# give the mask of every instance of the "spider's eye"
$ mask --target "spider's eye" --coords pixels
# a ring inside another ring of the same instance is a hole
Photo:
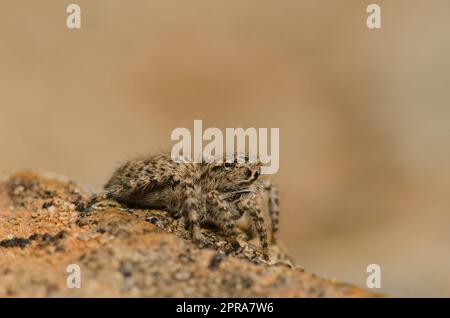
[[[224,165],[225,168],[229,168],[233,165],[229,162],[225,162]]]

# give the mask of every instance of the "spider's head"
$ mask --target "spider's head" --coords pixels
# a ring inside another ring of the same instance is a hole
[[[256,181],[261,173],[261,163],[256,160],[249,160],[248,156],[244,156],[240,157],[236,157],[233,161],[216,162],[206,163],[203,175],[214,188],[220,192],[231,192],[243,190]]]

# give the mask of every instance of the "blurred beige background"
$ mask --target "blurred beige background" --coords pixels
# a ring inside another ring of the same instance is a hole
[[[254,0],[204,1],[162,0],[158,1],[76,0],[82,10],[82,29],[67,30],[65,10],[70,1],[30,1],[1,1],[0,9],[0,165],[52,171],[89,185],[100,187],[119,162],[137,154],[154,152],[171,147],[170,132],[177,127],[192,128],[194,119],[203,119],[204,127],[280,127],[280,171],[274,178],[281,189],[282,202],[281,238],[299,264],[319,275],[366,286],[366,266],[376,262],[382,269],[382,291],[397,296],[450,296],[450,88],[450,1],[376,1],[382,8],[382,30],[370,30],[365,26],[367,1],[356,0],[336,1],[315,0],[269,1]]]

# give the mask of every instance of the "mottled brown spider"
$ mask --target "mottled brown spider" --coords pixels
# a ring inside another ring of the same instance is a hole
[[[184,216],[195,240],[201,241],[200,227],[207,224],[213,224],[227,236],[235,235],[235,222],[244,216],[250,220],[250,226],[246,231],[250,238],[258,235],[265,257],[268,257],[268,234],[263,215],[263,211],[267,206],[271,221],[271,241],[275,243],[275,235],[278,229],[278,216],[279,212],[277,191],[268,180],[263,180],[260,176],[260,161],[250,161],[247,156],[234,157],[232,161],[202,163],[182,162],[175,162],[168,153],[147,157],[139,158],[127,162],[118,168],[107,183],[102,194],[94,196],[89,205],[91,206],[103,199],[113,199],[125,205],[168,210],[175,217]]]

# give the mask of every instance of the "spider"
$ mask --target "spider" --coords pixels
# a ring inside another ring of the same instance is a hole
[[[92,207],[95,203],[105,199],[113,199],[127,206],[134,206],[167,210],[174,217],[185,217],[187,226],[191,232],[194,240],[201,241],[200,228],[207,224],[213,224],[227,236],[233,236],[236,232],[236,221],[245,216],[250,221],[250,225],[246,231],[251,239],[258,234],[264,257],[268,259],[268,249],[269,245],[267,229],[262,212],[267,206],[271,222],[271,243],[276,243],[275,235],[278,229],[279,204],[277,190],[269,180],[263,180],[260,176],[261,163],[257,160],[252,161],[245,155],[235,155],[233,161],[192,163],[192,162],[175,162],[168,153],[146,157],[143,157],[128,161],[117,169],[104,187],[104,192],[93,197],[88,205]]]

